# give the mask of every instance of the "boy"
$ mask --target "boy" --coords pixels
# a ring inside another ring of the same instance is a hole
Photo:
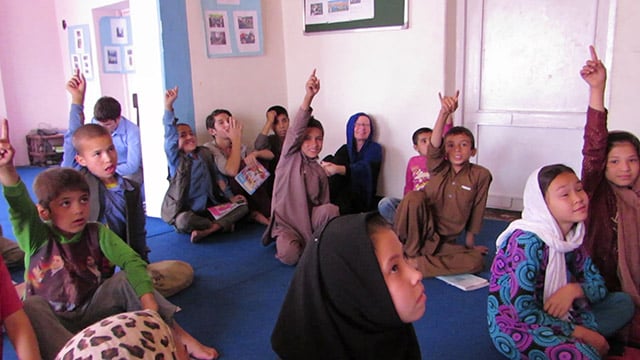
[[[314,70],[305,84],[305,97],[295,116],[293,124],[287,131],[282,150],[282,155],[276,169],[272,206],[271,221],[262,237],[262,242],[265,246],[276,241],[276,258],[286,265],[296,265],[307,243],[311,241],[315,232],[323,228],[331,219],[340,215],[338,207],[330,203],[329,184],[325,171],[318,162],[318,156],[322,149],[324,132],[321,123],[312,116],[311,102],[320,90],[320,82]]]
[[[416,130],[412,136],[413,148],[420,154],[410,158],[407,164],[403,196],[412,191],[421,191],[426,185],[430,178],[430,176],[427,165],[427,151],[429,146],[432,129],[427,127],[423,127]],[[385,197],[378,203],[378,210],[381,215],[388,222],[392,224],[395,216],[396,210],[401,200],[400,198]],[[443,133],[446,134],[452,127],[452,116],[448,116]]]
[[[106,128],[111,135],[117,154],[116,172],[120,175],[136,182],[142,186],[143,181],[140,136],[140,131],[138,126],[122,116],[120,103],[112,97],[104,96],[97,101],[94,107],[94,119],[90,121]],[[83,74],[77,71],[67,85],[67,90],[72,94],[72,101],[69,122],[69,127],[65,135],[65,142],[62,166],[73,167],[79,167],[74,158],[75,154],[71,145],[70,138],[79,127],[84,124],[84,115],[83,110],[86,82]]]
[[[165,132],[165,151],[169,167],[169,174],[170,184],[163,201],[161,212],[162,219],[176,228],[180,232],[191,233],[190,239],[192,243],[197,243],[205,237],[220,230],[231,231],[235,223],[246,215],[248,211],[245,198],[241,195],[233,195],[217,168],[212,153],[205,147],[197,146],[195,137],[189,125],[185,124],[178,124],[174,114],[173,104],[178,96],[178,88],[168,89],[165,95],[165,110],[163,121]],[[220,219],[215,220],[207,209],[211,206],[231,202],[240,205]]]
[[[13,164],[15,152],[10,143],[8,133],[8,123],[4,119],[0,133],[0,179],[10,211],[10,217],[18,243],[25,252],[25,264],[26,298],[24,302],[24,309],[35,330],[42,356],[46,359],[53,359],[62,347],[76,332],[97,321],[115,313],[143,309],[150,309],[159,312],[193,357],[213,359],[217,356],[216,350],[200,343],[177,324],[172,317],[178,308],[153,290],[152,282],[146,271],[146,263],[114,233],[100,223],[89,222],[89,187],[83,175],[75,170],[67,168],[51,168],[39,174],[34,181],[34,191],[38,200],[37,207],[32,201]],[[99,265],[100,277],[87,268],[87,261],[90,256]],[[53,277],[50,268],[55,258],[62,264]],[[124,270],[113,275],[114,269],[113,264]]]
[[[398,207],[394,220],[395,228],[409,258],[414,258],[424,277],[432,277],[441,275],[478,272],[483,268],[483,256],[488,250],[486,246],[475,246],[475,235],[480,231],[489,189],[492,178],[490,172],[484,167],[470,163],[469,159],[476,154],[473,134],[465,127],[454,127],[442,138],[445,121],[457,108],[459,92],[453,97],[440,97],[441,109],[432,133],[427,153],[427,162],[431,178],[422,191],[412,191],[405,196]],[[455,244],[456,238],[466,229],[465,246]]]
[[[149,248],[146,243],[146,219],[143,206],[142,192],[138,183],[118,174],[118,154],[113,143],[113,138],[106,126],[94,124],[81,125],[82,112],[81,107],[86,89],[86,83],[83,76],[76,74],[68,82],[66,88],[72,96],[72,108],[70,116],[69,130],[65,136],[65,156],[73,156],[73,163],[80,166],[80,170],[86,179],[90,189],[90,221],[98,221],[105,224],[121,238],[125,240],[144,260],[148,261]],[[68,161],[63,162],[63,166],[72,166]]]

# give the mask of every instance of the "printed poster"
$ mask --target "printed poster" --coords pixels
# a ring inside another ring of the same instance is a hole
[[[263,55],[263,48],[261,14],[261,5],[260,0],[201,0],[205,28],[206,48],[208,57],[212,58],[219,57],[248,56]]]
[[[335,23],[358,20],[370,19],[374,18],[375,14],[374,0],[305,0],[305,25],[321,24],[326,23]]]

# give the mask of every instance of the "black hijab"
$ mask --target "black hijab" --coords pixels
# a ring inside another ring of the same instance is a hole
[[[372,242],[367,234],[366,220],[374,214],[363,213],[338,217],[329,222],[321,234],[308,244],[298,264],[282,307],[271,340],[273,349],[283,360],[298,359],[421,359],[421,354],[413,326],[402,322],[396,311],[377,261]]]

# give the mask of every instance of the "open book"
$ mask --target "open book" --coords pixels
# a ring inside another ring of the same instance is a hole
[[[212,215],[216,220],[218,220],[226,215],[236,208],[242,205],[242,203],[238,203],[230,202],[229,203],[225,203],[209,207],[207,209]]]
[[[479,289],[488,286],[489,284],[488,280],[478,276],[471,274],[459,274],[457,275],[436,276],[437,278],[447,283],[460,289],[465,291],[469,291]]]
[[[262,185],[270,175],[269,171],[261,164],[257,162],[257,166],[254,168],[250,168],[249,166],[245,166],[235,177],[235,179],[243,188],[251,196],[261,184]]]

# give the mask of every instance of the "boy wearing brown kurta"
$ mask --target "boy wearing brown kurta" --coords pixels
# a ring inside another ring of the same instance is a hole
[[[431,136],[427,162],[431,178],[423,191],[414,191],[405,195],[398,208],[394,223],[396,232],[403,243],[407,256],[415,260],[424,277],[479,272],[483,267],[483,255],[488,252],[488,247],[475,245],[475,235],[480,231],[492,176],[486,168],[469,162],[470,157],[476,154],[473,134],[465,127],[453,127],[442,140],[445,119],[457,109],[459,92],[453,97],[440,97],[441,109]],[[455,244],[456,238],[466,229],[465,245]]]
[[[316,76],[314,70],[306,84],[306,93],[303,102],[287,132],[276,171],[271,210],[270,224],[263,235],[262,241],[265,246],[276,240],[276,258],[288,265],[296,264],[307,242],[311,240],[312,234],[325,226],[329,220],[339,215],[338,207],[330,203],[328,179],[324,171],[318,162],[318,155],[322,149],[324,133],[320,122],[312,117],[311,101],[320,90],[320,83]]]

